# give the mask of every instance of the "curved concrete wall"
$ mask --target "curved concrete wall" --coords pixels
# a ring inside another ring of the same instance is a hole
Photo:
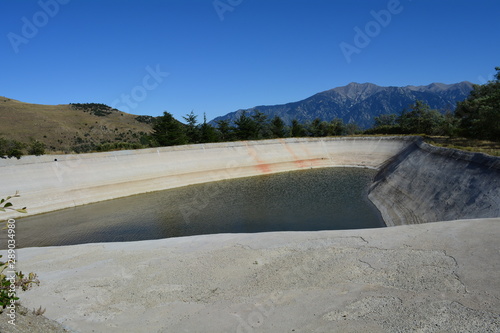
[[[20,191],[21,197],[12,201],[18,206],[27,206],[30,215],[111,199],[147,192],[218,180],[310,168],[344,166],[378,168],[395,155],[402,151],[417,139],[413,137],[355,137],[351,138],[285,139],[259,141],[206,144],[126,151],[73,155],[58,155],[30,156],[24,157],[19,160],[8,159],[0,160],[0,198]],[[12,212],[1,216],[5,219],[25,215]]]
[[[369,197],[374,204],[378,207],[382,214],[387,226],[473,218],[479,218],[500,217],[500,158],[478,153],[470,153],[453,149],[435,147],[418,140],[391,159],[381,168],[370,190]]]

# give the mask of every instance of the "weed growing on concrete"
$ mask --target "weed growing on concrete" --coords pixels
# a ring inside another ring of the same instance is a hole
[[[40,283],[35,273],[30,273],[26,276],[20,271],[15,271],[16,257],[15,226],[15,219],[9,219],[7,225],[4,229],[8,229],[8,258],[7,262],[0,261],[0,314],[7,306],[15,319],[15,311],[16,303],[19,299],[16,294],[16,290],[21,289],[24,291],[30,289],[33,284],[38,284]],[[0,200],[0,211],[5,212],[8,210],[13,210],[22,213],[27,213],[26,207],[19,209],[14,207],[10,200],[20,195],[17,192],[13,196],[9,196]]]

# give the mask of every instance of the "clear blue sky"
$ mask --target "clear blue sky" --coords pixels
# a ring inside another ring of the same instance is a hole
[[[209,120],[229,112],[258,105],[277,104],[300,100],[322,91],[353,82],[370,82],[385,86],[425,85],[434,82],[453,83],[466,80],[479,84],[494,73],[494,66],[500,66],[500,1],[374,0],[320,0],[314,1],[296,0],[87,0],[1,0],[0,5],[0,95],[26,102],[44,104],[64,104],[72,102],[96,102],[111,105],[134,114],[159,115],[166,110],[179,119],[192,110],[201,117],[205,111]]]

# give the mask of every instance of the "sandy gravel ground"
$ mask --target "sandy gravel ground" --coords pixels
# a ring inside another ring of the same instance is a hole
[[[39,274],[42,285],[20,295],[23,303],[29,309],[41,306],[48,309],[44,316],[75,332],[500,332],[500,218],[491,219],[443,222],[376,229],[311,232],[285,232],[254,234],[223,234],[137,242],[92,244],[62,247],[22,249],[18,251],[19,267],[25,272],[33,271]],[[16,332],[3,324],[1,332]]]

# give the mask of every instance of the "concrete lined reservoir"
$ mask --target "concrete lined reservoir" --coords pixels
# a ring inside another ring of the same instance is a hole
[[[30,156],[17,160],[0,160],[0,173],[5,176],[0,181],[0,187],[5,196],[19,191],[22,197],[16,200],[16,204],[28,207],[29,215],[37,214],[145,193],[222,180],[271,174],[289,171],[333,167],[355,167],[370,168],[379,171],[369,192],[369,199],[377,206],[388,226],[470,218],[487,218],[500,216],[500,158],[477,153],[470,153],[428,145],[417,137],[340,137],[334,138],[297,138],[256,141],[206,144],[90,154]],[[3,219],[24,216],[18,213],[12,212],[1,215]]]
[[[29,157],[18,160],[0,160],[1,189],[9,195],[19,189],[22,196],[15,200],[35,214],[128,196],[140,226],[141,205],[134,206],[132,195],[229,179],[278,174],[286,171],[341,167],[371,168],[376,174],[368,190],[368,197],[380,211],[388,228],[302,232],[276,232],[204,235],[133,242],[118,242],[18,249],[18,268],[24,272],[37,272],[42,283],[20,297],[27,308],[47,307],[46,316],[75,331],[122,332],[126,330],[137,332],[166,331],[249,332],[255,331],[374,332],[427,331],[500,332],[500,292],[500,158],[431,146],[414,137],[364,137],[272,140],[257,142],[239,142],[93,154]]]
[[[37,214],[112,199],[195,184],[297,170],[328,167],[360,167],[378,169],[388,160],[413,142],[416,138],[359,137],[361,138],[320,138],[282,139],[257,141],[205,144],[125,151],[74,155],[51,155],[23,157],[19,160],[0,160],[0,172],[7,176],[0,180],[0,187],[6,195],[19,191],[22,195],[21,204],[28,207],[30,215]],[[4,219],[23,216],[20,213],[3,214]]]
[[[380,213],[367,197],[368,189],[377,171],[371,169],[355,168],[321,168],[234,179],[195,185],[112,200],[20,219],[17,225],[18,237],[18,247],[53,246],[88,243],[132,241],[220,233],[246,233],[280,231],[310,231],[367,228],[376,228],[385,226]],[[5,235],[0,235],[0,242],[4,241]]]

